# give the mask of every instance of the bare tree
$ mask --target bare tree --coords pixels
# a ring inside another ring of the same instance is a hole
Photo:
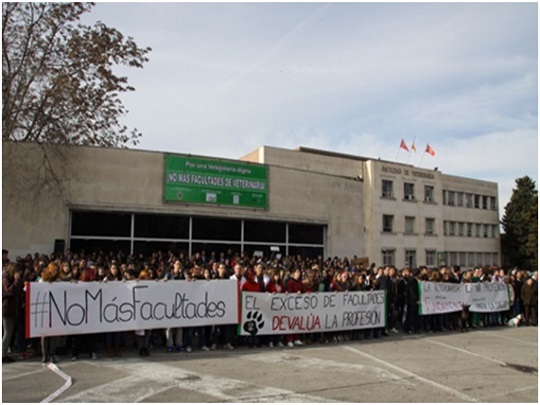
[[[117,30],[99,22],[92,27],[78,23],[81,15],[91,10],[93,3],[2,3],[2,134],[3,140],[66,144],[106,146],[125,146],[137,143],[141,135],[135,128],[131,131],[118,120],[127,112],[119,97],[120,93],[135,90],[127,83],[127,78],[113,74],[113,67],[119,65],[141,68],[148,60],[146,56],[151,48],[139,48],[132,38],[126,38]]]

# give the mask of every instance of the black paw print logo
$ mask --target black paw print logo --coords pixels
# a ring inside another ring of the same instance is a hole
[[[244,324],[243,327],[245,331],[253,336],[257,334],[260,329],[264,327],[265,322],[262,319],[263,315],[257,312],[250,311],[246,316],[247,320]]]

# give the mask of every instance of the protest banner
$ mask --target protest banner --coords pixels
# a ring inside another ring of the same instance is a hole
[[[508,288],[505,283],[493,282],[480,282],[482,283],[463,284],[464,289],[469,296],[470,312],[486,313],[504,311],[509,310],[509,297]]]
[[[420,302],[420,314],[423,315],[437,314],[457,312],[462,310],[463,305],[469,305],[467,295],[461,284],[449,283],[427,282],[419,282]]]
[[[311,333],[327,331],[350,330],[385,327],[386,318],[386,294],[384,290],[367,292],[333,292],[302,294],[277,294],[246,292],[242,292],[240,335],[265,335],[295,333]]]
[[[424,315],[448,313],[461,311],[464,305],[468,305],[471,312],[486,313],[504,311],[509,309],[509,303],[508,290],[506,284],[502,283],[477,283],[457,284],[451,283],[419,282],[420,302],[420,314]]]
[[[50,336],[175,327],[201,326],[238,323],[238,289],[236,280],[194,281],[171,280],[166,282],[161,281],[96,282],[62,283],[26,283],[26,337]]]

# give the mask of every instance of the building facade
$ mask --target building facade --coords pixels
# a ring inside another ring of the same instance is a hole
[[[305,148],[290,150],[264,146],[237,160],[122,149],[72,146],[52,146],[3,142],[3,245],[12,256],[69,249],[73,251],[98,249],[137,254],[148,254],[158,250],[169,250],[191,254],[195,252],[247,252],[251,254],[299,254],[305,256],[363,257],[378,264],[411,265],[498,265],[500,261],[498,191],[496,183],[458,177],[402,164]]]

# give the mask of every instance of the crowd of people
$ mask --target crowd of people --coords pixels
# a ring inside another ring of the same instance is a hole
[[[427,333],[449,331],[462,331],[469,328],[500,326],[519,315],[523,316],[521,325],[537,325],[538,272],[531,273],[515,268],[510,270],[494,267],[477,267],[465,270],[457,266],[402,268],[372,264],[368,266],[347,258],[304,258],[300,256],[287,256],[255,257],[242,253],[223,252],[219,254],[199,252],[190,257],[182,253],[156,252],[149,256],[97,251],[45,255],[36,253],[10,260],[8,251],[2,250],[2,303],[3,323],[2,359],[5,363],[41,354],[43,363],[57,362],[62,355],[76,361],[82,354],[95,359],[99,349],[107,357],[122,357],[122,349],[134,344],[141,356],[150,356],[150,349],[190,353],[195,347],[202,351],[221,349],[231,350],[240,345],[255,347],[266,345],[270,347],[297,346],[306,344],[378,339],[393,333]],[[243,291],[279,293],[311,293],[335,291],[358,291],[385,290],[387,298],[386,328],[312,333],[300,335],[238,336],[236,325],[171,328],[156,330],[116,332],[27,339],[25,335],[25,282],[103,282],[128,280],[192,280],[236,279]],[[463,317],[463,312],[432,315],[419,315],[418,281],[457,283],[493,282],[507,284],[510,308],[503,312],[483,314],[472,312]]]

